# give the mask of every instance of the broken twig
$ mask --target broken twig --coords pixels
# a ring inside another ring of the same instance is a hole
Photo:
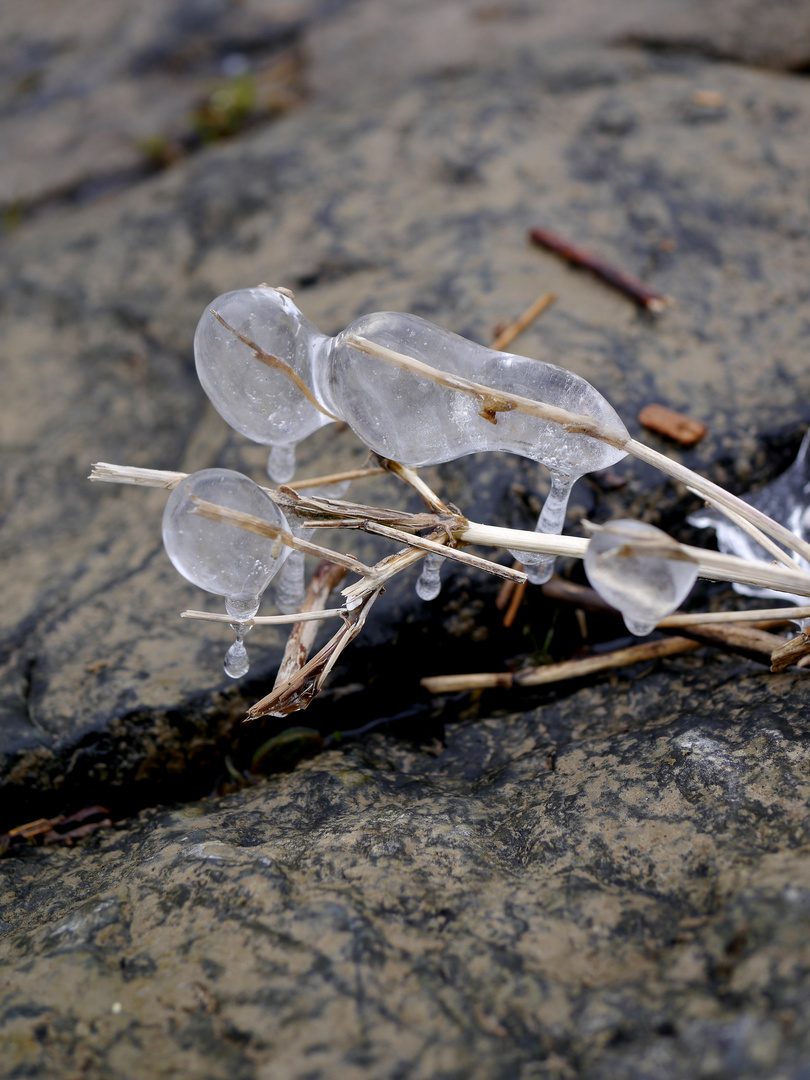
[[[497,336],[490,347],[494,350],[499,351],[505,350],[509,344],[519,336],[523,331],[555,302],[556,298],[553,293],[544,293],[535,300],[515,321],[504,328]]]
[[[533,243],[559,255],[572,265],[588,270],[603,281],[612,286],[649,311],[658,314],[673,302],[669,298],[650,289],[639,280],[606,261],[550,231],[539,228],[530,230],[529,237]]]
[[[434,694],[473,690],[495,687],[532,686],[569,680],[650,660],[694,651],[701,647],[700,643],[680,637],[672,637],[628,647],[605,654],[524,669],[514,673],[477,673],[466,675],[434,676],[420,680],[422,686]]]

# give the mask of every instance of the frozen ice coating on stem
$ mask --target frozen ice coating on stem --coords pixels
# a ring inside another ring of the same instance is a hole
[[[590,541],[584,562],[585,571],[592,587],[607,601],[621,612],[628,630],[635,635],[644,636],[652,631],[658,622],[677,609],[689,593],[697,577],[698,565],[676,542],[660,529],[643,522],[621,519],[606,524]]]
[[[810,540],[810,430],[801,443],[797,457],[787,470],[755,494],[744,497],[746,502],[786,527],[802,540]],[[722,552],[750,560],[772,562],[774,556],[762,547],[747,533],[716,510],[706,508],[689,515],[688,522],[698,528],[711,527],[716,531],[718,547]],[[738,593],[753,597],[772,599],[780,598],[798,605],[806,605],[807,597],[734,582],[733,587]],[[800,555],[794,553],[793,558],[802,568],[810,570],[810,564]],[[810,627],[810,621],[804,620],[803,629]]]
[[[226,655],[225,668],[227,674],[235,678],[248,672],[248,660],[243,640],[248,628],[244,624],[256,614],[262,594],[285,560],[290,549],[281,542],[225,523],[210,520],[199,513],[200,501],[251,514],[286,532],[287,524],[282,513],[262,489],[242,474],[227,469],[207,469],[190,475],[171,492],[163,516],[163,541],[168,556],[179,573],[189,581],[208,592],[224,597],[228,614],[234,617],[235,642]]]
[[[498,407],[497,391],[535,400],[599,422],[620,444],[629,434],[613,408],[586,380],[558,366],[481,346],[412,315],[391,312],[368,315],[354,322],[335,338],[331,358],[330,393],[341,414],[363,441],[377,453],[412,467],[434,465],[483,450],[503,450],[543,463],[551,473],[551,489],[537,524],[538,532],[561,533],[573,482],[585,473],[609,467],[625,456],[625,451],[591,435],[566,429],[563,425],[516,409]],[[428,375],[407,370],[358,350],[354,343],[359,337],[445,373],[478,383],[496,392],[485,397],[445,385]],[[540,582],[550,577],[554,561],[552,556],[512,552],[526,567],[530,580]]]
[[[200,383],[216,409],[230,426],[253,441],[270,446],[268,473],[277,484],[289,481],[295,473],[295,444],[335,418],[320,409],[317,402],[307,397],[300,384],[309,389],[313,384],[312,365],[320,362],[329,339],[308,322],[285,292],[266,286],[228,292],[212,302],[199,321],[194,338],[195,362]],[[252,345],[262,351],[259,357]]]
[[[561,533],[572,484],[583,474],[612,465],[626,455],[622,447],[629,434],[611,406],[586,380],[560,367],[521,356],[489,349],[407,313],[385,312],[360,317],[332,340],[319,333],[284,293],[264,287],[228,293],[216,300],[200,321],[194,342],[200,380],[215,406],[233,427],[252,439],[272,445],[270,473],[278,482],[289,479],[294,444],[333,418],[344,419],[367,446],[379,455],[413,467],[433,465],[484,450],[508,451],[544,464],[551,474],[551,489],[537,524],[538,531]],[[568,412],[607,433],[611,441],[505,402],[498,394],[506,393]],[[545,581],[552,572],[553,556],[513,552],[524,563],[531,581]]]

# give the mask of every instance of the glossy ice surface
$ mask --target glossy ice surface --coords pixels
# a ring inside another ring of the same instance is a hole
[[[290,549],[276,540],[224,523],[209,520],[196,512],[199,500],[251,514],[278,528],[288,529],[284,517],[266,493],[248,478],[231,470],[210,469],[191,474],[171,492],[163,517],[163,540],[166,551],[175,568],[189,581],[208,592],[225,597],[227,613],[233,616],[236,639],[225,657],[225,672],[232,677],[239,677],[247,672],[249,664],[243,640],[249,628],[244,625],[258,610],[261,595],[284,562]]]
[[[690,591],[697,577],[697,563],[685,556],[678,544],[655,526],[632,520],[618,520],[608,524],[591,539],[584,562],[586,574],[593,588],[607,601],[621,612],[628,630],[639,637],[650,633],[657,623],[679,607]],[[655,544],[655,553],[644,549]]]
[[[309,386],[312,382],[312,367],[328,339],[306,320],[292,301],[283,293],[273,288],[262,286],[225,293],[212,302],[199,321],[194,340],[195,363],[201,384],[213,405],[231,427],[255,442],[273,446],[268,467],[276,483],[287,482],[294,474],[294,448],[296,443],[331,420],[309,401],[283,368],[271,366],[256,357],[255,352],[235,334],[234,330],[253,342],[269,356],[282,362]],[[219,321],[217,314],[233,329],[228,328]]]
[[[810,541],[810,432],[808,432],[801,445],[796,459],[786,471],[755,494],[745,497],[745,501],[786,527],[803,540]],[[753,540],[748,534],[715,510],[706,508],[689,515],[688,522],[698,528],[711,527],[716,531],[718,548],[722,551],[746,559],[773,562],[773,556]],[[733,588],[743,595],[771,599],[784,599],[798,605],[806,605],[806,597],[735,583]],[[792,557],[805,569],[810,570],[810,565],[801,556],[791,552]]]
[[[200,381],[217,409],[233,427],[253,440],[272,445],[268,469],[276,482],[288,481],[294,472],[294,445],[332,418],[344,419],[363,442],[377,454],[413,467],[437,464],[483,450],[507,451],[540,462],[550,471],[551,487],[537,524],[538,532],[561,533],[572,484],[585,473],[609,467],[624,457],[624,451],[606,441],[515,408],[492,408],[492,396],[442,384],[443,376],[459,377],[497,393],[508,393],[595,420],[620,444],[629,434],[610,404],[585,380],[562,367],[481,346],[408,313],[384,312],[361,317],[332,339],[320,334],[283,292],[263,286],[229,293],[216,299],[200,321],[195,338],[195,354]],[[553,557],[539,554],[513,553],[524,563],[531,581],[542,582],[552,574]],[[357,348],[359,338],[429,367],[417,372]],[[435,582],[419,586],[426,593],[433,593]],[[425,570],[433,580],[435,567]]]
[[[190,475],[172,491],[163,515],[163,540],[168,555],[176,569],[189,581],[206,591],[243,604],[256,603],[283,562],[289,549],[278,541],[228,524],[209,520],[196,513],[195,498],[256,516],[279,528],[286,529],[286,522],[281,512],[263,490],[245,476],[227,469],[208,469]]]
[[[440,572],[444,561],[443,556],[430,552],[424,559],[421,572],[416,584],[416,591],[420,599],[427,601],[433,600],[440,594],[441,588]]]

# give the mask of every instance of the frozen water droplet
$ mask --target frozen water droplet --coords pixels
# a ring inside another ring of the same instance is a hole
[[[183,577],[204,590],[225,598],[227,613],[233,617],[236,641],[226,655],[225,672],[235,678],[247,673],[248,661],[243,639],[249,628],[242,624],[255,615],[262,594],[285,560],[289,549],[278,540],[204,517],[198,512],[201,501],[250,514],[280,529],[287,530],[286,520],[268,495],[248,478],[231,470],[209,469],[192,474],[179,484],[170,495],[163,516],[163,541],[170,560]]]
[[[554,556],[525,552],[515,551],[510,553],[523,564],[529,583],[536,585],[542,585],[549,581],[553,574],[555,562]]]
[[[440,571],[445,560],[442,556],[431,552],[425,557],[420,575],[416,584],[416,594],[424,601],[431,601],[440,595],[441,588]]]
[[[697,565],[672,538],[652,525],[632,520],[617,520],[603,527],[590,541],[584,562],[586,574],[593,588],[606,600],[620,611],[630,633],[643,636],[650,632],[660,620],[675,611],[687,596],[697,576]]]
[[[280,529],[287,530],[287,524],[281,512],[267,494],[246,476],[227,469],[208,469],[190,475],[172,491],[163,514],[163,540],[168,555],[174,566],[187,580],[208,592],[236,600],[250,600],[260,597],[286,557],[289,549],[276,540],[224,523],[210,520],[197,512],[199,500],[253,515]]]
[[[659,620],[656,619],[648,620],[635,619],[625,611],[623,614],[623,619],[627,628],[633,635],[641,637],[649,635],[655,628]]]
[[[293,549],[282,567],[276,580],[275,603],[280,612],[287,614],[298,612],[306,595],[305,576],[305,553]]]
[[[555,471],[551,475],[551,487],[538,520],[535,531],[555,535],[562,534],[568,503],[573,485],[573,481],[565,475]],[[533,584],[544,584],[552,577],[556,556],[530,552],[509,551],[517,560],[523,563],[529,582]]]
[[[235,641],[228,650],[225,657],[224,666],[225,673],[231,678],[235,679],[244,676],[249,671],[249,658],[245,647],[242,641]]]
[[[312,365],[318,363],[328,339],[309,322],[285,293],[266,286],[228,292],[212,302],[199,321],[194,338],[195,362],[200,383],[214,406],[231,427],[255,442],[280,447],[282,452],[332,420],[308,400],[290,374],[291,370],[308,388],[313,385]],[[291,479],[293,474],[276,474],[272,453],[270,474],[277,484]],[[264,352],[264,358],[260,358],[247,342],[252,342]],[[285,469],[292,465],[288,451]]]
[[[267,471],[270,478],[277,484],[285,484],[294,478],[296,465],[295,444],[279,445],[272,446],[268,456]]]
[[[249,659],[244,643],[244,638],[251,628],[247,623],[257,612],[259,605],[259,598],[251,599],[236,599],[226,598],[226,612],[236,620],[231,624],[237,638],[226,653],[224,664],[225,673],[232,678],[238,678],[246,674],[249,669]]]

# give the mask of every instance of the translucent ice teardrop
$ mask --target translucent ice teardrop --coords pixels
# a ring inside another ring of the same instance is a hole
[[[305,318],[287,295],[266,285],[227,293],[214,300],[199,321],[194,340],[195,361],[199,380],[215,408],[233,428],[253,441],[273,447],[268,463],[268,470],[275,483],[290,481],[294,471],[294,445],[332,419],[310,401],[290,374],[294,373],[309,389],[313,382],[312,365],[318,362],[328,340]],[[266,358],[257,358],[256,353],[239,335],[258,346]]]
[[[417,595],[424,601],[429,601],[437,598],[441,590],[440,570],[445,560],[442,556],[431,552],[425,557],[420,575],[416,584]]]
[[[237,638],[227,651],[224,662],[224,669],[227,675],[232,678],[239,678],[248,673],[249,667],[249,659],[244,643],[244,638],[251,628],[245,621],[253,617],[258,609],[258,599],[255,606],[250,602],[237,601],[226,599],[226,611],[233,616],[235,621],[231,625]]]
[[[283,565],[276,581],[275,603],[281,613],[290,614],[299,611],[306,595],[305,572],[305,557],[303,552],[297,550],[292,552]]]
[[[563,529],[567,507],[574,481],[556,471],[551,477],[551,487],[538,520],[536,528],[537,532],[559,535]],[[513,556],[524,565],[529,581],[533,584],[543,584],[551,578],[554,568],[555,556],[537,553],[510,551]]]
[[[586,574],[593,588],[607,601],[621,612],[628,630],[639,637],[650,633],[657,623],[679,607],[690,591],[696,579],[698,566],[675,541],[662,531],[651,525],[634,520],[617,520],[603,527],[590,541],[584,562]]]
[[[187,580],[208,592],[237,601],[257,601],[287,556],[290,549],[280,542],[228,524],[209,520],[196,512],[196,499],[251,514],[287,531],[287,524],[281,512],[267,494],[246,476],[227,469],[208,469],[190,475],[173,490],[166,505],[163,518],[163,540],[168,555],[174,566]]]

